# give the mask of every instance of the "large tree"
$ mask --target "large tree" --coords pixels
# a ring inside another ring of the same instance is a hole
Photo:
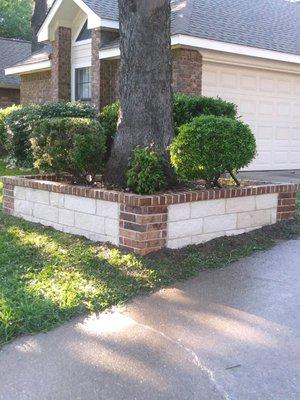
[[[121,57],[120,78],[120,115],[117,134],[112,151],[107,170],[107,178],[109,182],[123,186],[125,182],[125,175],[131,155],[136,146],[146,146],[153,144],[158,150],[163,152],[166,162],[166,170],[171,181],[172,173],[168,163],[167,149],[173,136],[172,103],[172,96],[171,81],[172,75],[170,25],[171,15],[170,0],[119,0],[120,42]]]
[[[32,52],[34,52],[42,48],[43,44],[39,43],[37,38],[37,34],[39,29],[43,22],[47,13],[48,7],[48,1],[46,0],[35,0],[34,3],[34,9],[31,20],[32,34]]]
[[[23,39],[30,40],[31,38],[31,33],[30,20],[32,12],[32,0],[0,0],[0,36],[2,37]]]

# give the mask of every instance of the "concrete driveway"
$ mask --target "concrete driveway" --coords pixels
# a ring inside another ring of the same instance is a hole
[[[161,291],[151,296],[138,298],[124,309],[117,309],[112,313],[76,320],[49,333],[20,339],[5,347],[0,354],[0,399],[7,400],[154,400],[162,399],[199,400],[295,400],[300,398],[299,383],[299,322],[300,240],[282,243],[268,252],[259,253],[223,269],[203,272],[196,278],[169,289]]]
[[[241,172],[237,175],[241,178],[249,179],[252,180],[269,182],[280,183],[300,183],[300,171],[299,169],[297,170],[272,171],[259,171],[245,172]]]

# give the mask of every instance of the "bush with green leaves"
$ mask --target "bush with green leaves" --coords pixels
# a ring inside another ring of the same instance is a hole
[[[8,142],[8,134],[6,120],[11,113],[19,109],[20,107],[21,106],[17,106],[13,105],[13,106],[2,109],[0,109],[0,153],[5,151],[7,150]]]
[[[103,108],[99,116],[99,120],[102,127],[107,138],[108,158],[110,154],[110,153],[113,143],[117,130],[117,125],[119,113],[120,106],[119,102],[115,102]]]
[[[153,194],[165,190],[167,186],[167,182],[164,170],[164,163],[162,155],[151,146],[144,148],[138,147],[134,150],[127,174],[127,185],[129,189],[138,194],[145,195]]]
[[[90,183],[95,180],[95,176],[103,172],[106,149],[106,138],[99,122],[88,118],[68,118],[48,118],[39,121],[35,124],[31,140],[34,160],[34,166],[38,169],[45,172],[66,173],[71,174],[74,178],[74,182],[79,183]]]
[[[34,127],[35,123],[43,119],[60,117],[65,118],[69,117],[88,118],[95,118],[95,112],[94,108],[87,104],[78,102],[58,102],[54,103],[48,103],[39,105],[35,104],[20,107],[11,113],[6,119],[6,123],[8,127],[9,139],[8,147],[11,159],[15,160],[15,165],[22,167],[32,167],[33,161],[30,140]]]
[[[256,145],[255,138],[249,126],[242,122],[231,118],[212,116],[202,116],[193,119],[191,122],[180,127],[178,136],[173,141],[170,147],[171,161],[181,181],[193,181],[199,179],[203,179],[207,182],[207,186],[218,186],[218,180],[223,173],[228,172],[234,176],[234,171],[247,166],[254,158],[256,154]]]
[[[173,110],[173,114],[175,131],[176,135],[180,126],[185,124],[191,122],[193,118],[198,117],[202,115],[207,115],[222,116],[235,119],[237,116],[237,106],[233,103],[224,100],[220,98],[216,98],[201,96],[193,96],[179,93],[174,95]]]

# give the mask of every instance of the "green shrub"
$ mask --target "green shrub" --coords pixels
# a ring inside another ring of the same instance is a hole
[[[176,170],[179,178],[184,181],[189,181],[199,179],[205,179],[208,185],[216,185],[220,175],[227,171],[233,173],[234,170],[238,170],[248,165],[254,158],[256,154],[256,145],[254,136],[249,126],[240,121],[225,117],[209,116],[203,116],[193,119],[190,123],[180,127],[178,136],[174,140],[170,147],[171,155],[171,161]]]
[[[100,123],[107,138],[107,143],[108,153],[110,153],[117,130],[117,126],[120,106],[118,101],[103,108],[101,112],[99,117]]]
[[[222,116],[230,118],[237,118],[237,106],[233,103],[217,98],[208,97],[202,96],[191,96],[179,93],[174,95],[173,114],[175,131],[176,135],[180,126],[190,122],[193,118],[198,117],[202,115],[209,115]]]
[[[34,165],[37,169],[48,172],[65,173],[71,174],[74,178],[75,182],[82,183],[93,182],[96,175],[103,171],[106,148],[106,139],[99,122],[88,118],[47,118],[35,123],[35,125],[31,140],[34,160]]]
[[[45,118],[68,117],[95,118],[95,111],[91,106],[83,103],[75,102],[58,102],[56,103],[48,103],[40,105],[31,105],[20,107],[9,115],[6,121],[10,138],[9,141],[9,149],[10,157],[14,160],[16,165],[22,167],[32,167],[33,161],[30,140],[34,127],[35,123]]]
[[[5,152],[3,151],[7,150],[8,144],[8,132],[6,122],[6,120],[11,113],[17,110],[21,106],[17,106],[13,105],[13,106],[2,109],[0,109],[0,153]]]
[[[164,165],[162,156],[157,151],[151,147],[143,148],[137,147],[134,151],[127,173],[127,186],[134,192],[142,195],[151,194],[162,191],[166,188],[167,184],[164,172]]]

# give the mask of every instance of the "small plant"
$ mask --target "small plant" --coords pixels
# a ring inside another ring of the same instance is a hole
[[[48,172],[64,173],[68,173],[72,175],[77,183],[90,183],[94,181],[96,175],[102,173],[104,166],[104,161],[106,150],[106,139],[99,122],[86,118],[49,118],[36,122],[31,141],[34,159],[34,165],[37,169]]]
[[[220,98],[216,98],[201,96],[192,96],[179,93],[174,95],[173,108],[173,116],[174,120],[175,134],[177,134],[179,127],[187,123],[191,122],[193,118],[198,117],[202,115],[207,115],[222,116],[235,119],[237,116],[237,106],[233,103],[223,100]]]
[[[77,102],[57,102],[55,103],[48,103],[39,105],[35,104],[19,107],[10,114],[6,119],[6,123],[8,130],[8,147],[10,159],[15,160],[16,166],[30,168],[33,164],[33,160],[30,139],[36,122],[46,118],[67,117],[95,118],[95,110],[90,106],[86,104]]]
[[[254,158],[256,154],[256,147],[255,138],[249,126],[238,120],[224,117],[210,116],[203,116],[193,119],[190,123],[180,127],[178,136],[174,140],[170,147],[171,155],[171,161],[176,170],[179,178],[183,181],[190,181],[200,179],[204,179],[209,187],[214,186],[219,186],[218,180],[227,170],[234,179],[237,184],[239,184],[233,172],[247,166]]]
[[[137,147],[134,151],[127,174],[127,186],[134,192],[142,195],[153,194],[165,190],[167,186],[166,177],[164,173],[164,165],[163,158],[152,146],[144,148]]]

